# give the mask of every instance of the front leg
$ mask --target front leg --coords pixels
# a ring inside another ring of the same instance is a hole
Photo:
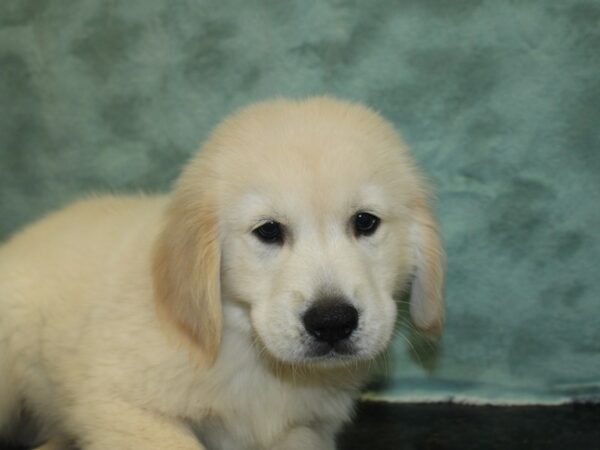
[[[308,449],[315,450],[335,450],[335,432],[333,428],[320,427],[317,429],[304,426],[293,428],[276,444],[269,450],[304,450]]]
[[[71,425],[69,432],[76,436],[78,448],[82,450],[106,450],[110,449],[129,450],[163,450],[167,449],[188,450],[206,450],[189,428],[179,421],[122,402],[102,400],[98,402],[86,402],[85,407],[78,407],[71,411],[71,421],[66,425]]]

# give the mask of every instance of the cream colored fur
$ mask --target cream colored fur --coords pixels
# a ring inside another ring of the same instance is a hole
[[[367,374],[364,367],[387,347],[392,335],[396,310],[393,296],[413,283],[411,313],[416,326],[434,334],[442,329],[443,256],[434,221],[427,205],[427,191],[410,156],[391,126],[368,108],[327,98],[314,98],[302,101],[280,100],[253,105],[224,121],[185,170],[171,196],[108,196],[84,200],[48,217],[17,234],[0,249],[0,428],[7,432],[15,425],[17,411],[23,406],[39,418],[47,449],[58,449],[71,441],[84,450],[193,449],[333,449],[335,432],[351,417],[353,402]],[[349,357],[313,359],[306,356],[307,335],[299,318],[323,289],[341,293],[360,311],[359,327],[351,337],[357,351]],[[285,224],[288,235],[282,247],[264,244],[251,232],[265,217]],[[373,236],[356,238],[350,230],[351,216],[365,209],[381,217],[381,225]]]

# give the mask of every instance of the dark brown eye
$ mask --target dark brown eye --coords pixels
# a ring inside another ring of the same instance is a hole
[[[380,219],[378,217],[366,212],[358,212],[354,217],[353,224],[355,236],[368,236],[373,234],[377,229],[380,223]]]
[[[253,232],[258,239],[265,243],[270,244],[277,244],[281,245],[283,242],[283,232],[281,224],[275,221],[269,221],[260,226],[253,230]]]

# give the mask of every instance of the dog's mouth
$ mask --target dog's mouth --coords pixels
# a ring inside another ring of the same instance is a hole
[[[334,365],[343,364],[349,362],[354,362],[365,359],[361,352],[354,343],[348,340],[332,343],[316,341],[310,342],[306,347],[303,357],[304,361],[310,364],[325,365]]]
[[[355,347],[353,344],[347,341],[342,341],[340,342],[331,343],[325,342],[314,342],[311,344],[306,352],[306,357],[312,359],[331,359],[348,358],[354,356],[356,352]]]

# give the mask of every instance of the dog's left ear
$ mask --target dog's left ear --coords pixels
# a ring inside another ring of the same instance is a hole
[[[437,337],[442,331],[444,320],[444,307],[443,292],[445,265],[445,257],[437,225],[425,201],[421,201],[414,211],[415,220],[411,230],[411,244],[413,256],[413,264],[414,276],[411,289],[410,308],[411,318],[416,327],[430,337]]]
[[[200,348],[200,356],[204,363],[212,365],[216,359],[221,339],[222,317],[220,293],[220,250],[216,209],[206,194],[186,191],[180,187],[175,193],[166,215],[165,225],[155,245],[152,270],[156,305],[159,316],[174,325],[185,339]]]

